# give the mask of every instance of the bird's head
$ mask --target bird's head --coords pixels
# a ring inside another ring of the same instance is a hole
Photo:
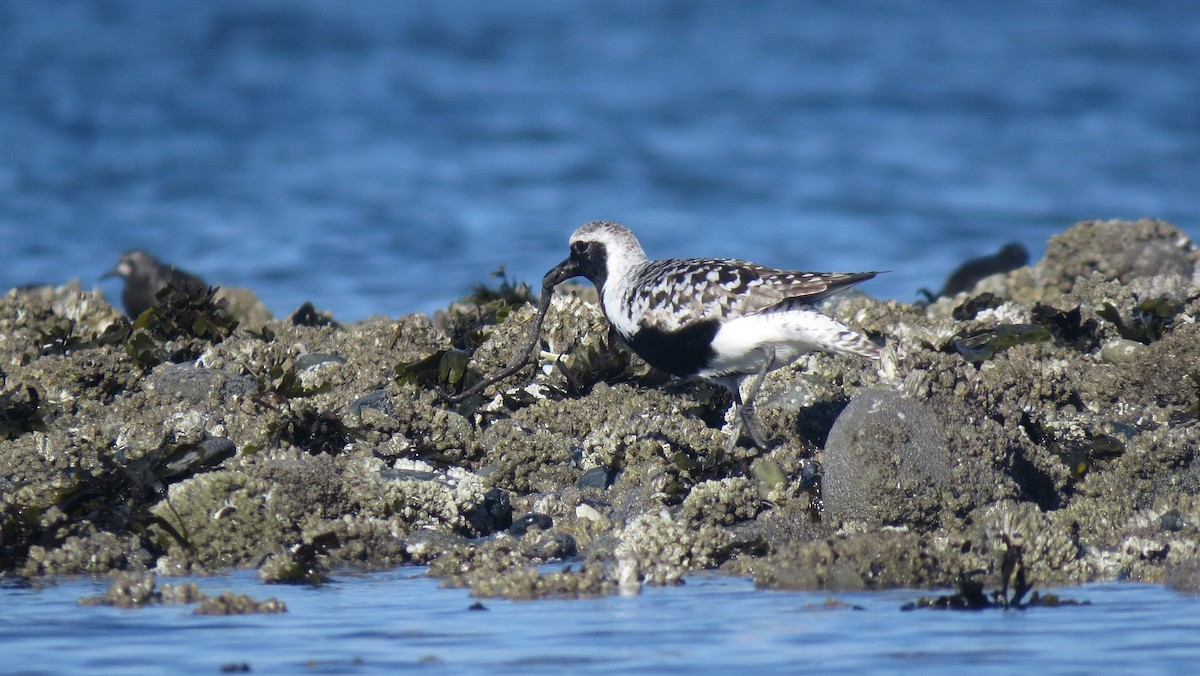
[[[633,266],[645,261],[645,253],[636,238],[628,228],[615,222],[605,221],[592,221],[578,228],[570,237],[570,255],[544,276],[544,282],[553,285],[574,277],[583,276],[601,289],[609,278],[620,276]]]

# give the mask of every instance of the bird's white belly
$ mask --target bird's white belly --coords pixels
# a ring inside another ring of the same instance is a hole
[[[717,377],[725,375],[755,373],[762,369],[763,363],[773,351],[773,359],[769,370],[777,369],[792,363],[804,354],[818,350],[837,351],[836,337],[848,330],[846,326],[809,307],[804,307],[739,317],[725,322],[713,337],[712,348],[716,354],[708,366],[698,374],[703,377]]]

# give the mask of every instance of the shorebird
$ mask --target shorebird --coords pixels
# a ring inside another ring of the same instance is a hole
[[[994,274],[1010,271],[1026,265],[1029,259],[1028,249],[1016,242],[1007,244],[994,254],[968,260],[953,271],[936,297],[953,296],[960,292],[970,290],[982,279]]]
[[[739,420],[761,450],[769,447],[753,419],[754,400],[767,372],[789,365],[808,352],[819,351],[878,359],[881,348],[865,336],[818,311],[812,304],[830,295],[875,276],[878,272],[826,273],[780,270],[738,260],[701,258],[649,259],[633,233],[620,223],[594,220],[578,228],[570,237],[570,255],[545,276],[550,286],[580,275],[595,284],[605,316],[621,340],[651,366],[679,377],[697,377],[720,384],[732,393]],[[744,400],[740,392],[744,379],[754,376]],[[736,422],[728,448],[733,449],[740,432]]]
[[[103,277],[118,276],[125,280],[121,298],[127,314],[135,319],[144,311],[157,305],[157,293],[165,287],[169,285],[181,291],[194,291],[205,288],[207,284],[198,277],[167,264],[161,262],[144,250],[134,249],[123,254],[113,269],[105,273]]]

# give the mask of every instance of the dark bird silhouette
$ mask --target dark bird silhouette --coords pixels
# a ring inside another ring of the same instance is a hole
[[[969,260],[964,263],[949,276],[937,297],[951,296],[974,287],[983,278],[999,273],[1011,271],[1028,264],[1029,254],[1025,247],[1018,243],[1010,243],[1003,246],[997,253]]]
[[[132,318],[136,318],[144,311],[157,305],[156,294],[168,285],[180,291],[194,292],[206,288],[207,284],[197,276],[161,262],[144,250],[134,249],[123,254],[113,269],[105,273],[104,277],[119,276],[126,281],[121,297],[127,314]]]

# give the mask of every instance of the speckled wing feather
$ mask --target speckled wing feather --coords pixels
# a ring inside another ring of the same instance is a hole
[[[626,295],[626,305],[635,316],[642,316],[649,325],[668,331],[700,321],[727,319],[761,312],[788,301],[815,302],[833,293],[875,276],[875,272],[853,273],[819,273],[778,270],[740,261],[724,259],[661,259],[647,262],[631,279]]]

